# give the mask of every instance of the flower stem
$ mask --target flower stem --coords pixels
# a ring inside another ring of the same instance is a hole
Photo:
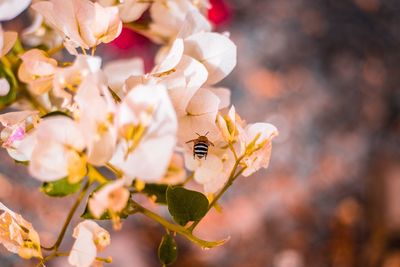
[[[222,245],[227,241],[227,239],[216,241],[209,241],[203,240],[195,236],[190,232],[188,230],[181,226],[170,222],[165,219],[157,214],[145,208],[139,204],[137,202],[133,201],[134,208],[136,212],[140,212],[141,213],[145,216],[159,223],[169,230],[177,233],[183,236],[194,243],[204,248],[210,248]]]
[[[65,221],[57,239],[53,246],[49,247],[51,248],[41,247],[45,250],[55,250],[55,253],[51,254],[49,257],[54,254],[57,254],[57,251],[63,239],[69,224],[71,221],[76,211],[84,197],[90,185],[90,181],[87,181],[82,190],[78,196],[74,204],[69,212],[67,217]]]

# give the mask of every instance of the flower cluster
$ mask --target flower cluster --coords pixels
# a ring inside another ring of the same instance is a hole
[[[62,231],[49,256],[42,257],[39,236],[28,222],[2,205],[1,242],[10,250],[25,258],[38,257],[43,265],[48,259],[66,254],[71,265],[80,267],[89,266],[97,261],[110,261],[97,258],[95,252],[110,244],[110,234],[92,220],[97,219],[111,219],[115,229],[121,229],[121,219],[139,212],[161,223],[167,228],[171,223],[132,200],[135,194],[144,194],[157,203],[166,204],[177,224],[171,230],[202,246],[211,247],[222,243],[200,240],[192,234],[193,229],[239,175],[248,176],[262,168],[267,168],[271,152],[271,141],[277,134],[276,127],[267,123],[246,124],[230,104],[230,90],[216,85],[232,71],[236,64],[237,50],[228,33],[216,33],[204,14],[210,6],[207,0],[149,1],[128,0],[124,1],[52,0],[48,1],[34,1],[30,10],[35,22],[17,38],[17,33],[0,30],[0,106],[10,106],[15,110],[0,115],[2,145],[16,161],[26,163],[32,176],[42,182],[41,190],[49,196],[68,196],[83,187],[71,212],[75,212],[91,185],[98,184],[89,197],[85,212],[82,216],[85,220],[75,227],[73,236],[76,240],[69,253],[60,253],[58,249],[66,231]],[[155,58],[155,64],[151,71],[146,73],[140,58],[125,59],[107,63],[102,66],[102,58],[95,55],[97,45],[110,42],[120,35],[123,25],[135,29],[161,46]],[[30,1],[15,5],[15,1],[5,0],[0,3],[0,20],[11,20],[29,5]],[[185,189],[187,182],[196,182],[201,185],[208,199],[202,193]],[[75,59],[71,62],[52,56],[64,48]],[[107,168],[114,173],[114,177],[103,177],[101,168]],[[182,207],[186,196],[196,202],[190,207]],[[170,243],[171,235],[163,238],[160,250]],[[143,23],[141,18],[148,11],[151,21]],[[182,209],[196,208],[197,212],[178,213]],[[200,142],[204,157],[196,154]],[[160,260],[164,265],[169,262],[160,253]]]

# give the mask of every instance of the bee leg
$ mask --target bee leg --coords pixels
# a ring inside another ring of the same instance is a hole
[[[193,151],[193,159],[195,159],[195,153]]]

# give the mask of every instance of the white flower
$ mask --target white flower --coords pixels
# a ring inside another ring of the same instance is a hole
[[[203,64],[192,58],[187,56],[183,55],[179,63],[175,68],[174,72],[160,79],[160,83],[164,85],[168,88],[168,92],[170,96],[174,106],[178,113],[186,108],[191,99],[205,82],[208,76],[208,73]]]
[[[27,221],[20,215],[14,212],[7,208],[4,204],[0,202],[0,210],[4,212],[0,216],[0,243],[4,245],[9,252],[18,253],[19,256],[27,259],[34,257],[42,258],[41,248],[40,243],[39,235],[33,228],[31,224]]]
[[[248,176],[252,174],[261,168],[267,168],[269,164],[272,146],[272,139],[278,135],[276,127],[268,123],[255,123],[253,124],[248,124],[245,128],[240,130],[239,139],[241,143],[241,155],[246,154],[247,155],[243,160],[246,166],[246,169],[243,173],[244,176]]]
[[[6,148],[10,156],[16,160],[21,161],[26,161],[29,159],[26,154],[30,155],[31,147],[23,147],[24,145],[21,146],[21,144],[26,137],[27,128],[36,126],[38,119],[38,111],[20,111],[16,112],[11,112],[0,115],[0,122],[5,128],[1,131],[0,136],[3,143],[2,146]]]
[[[87,267],[91,266],[93,262],[95,262],[97,251],[100,251],[110,244],[110,236],[108,232],[93,221],[85,220],[76,226],[73,233],[73,237],[76,239],[72,248],[70,254],[68,258],[68,262],[73,266],[80,267]]]
[[[30,4],[32,0],[1,0],[0,3],[0,21],[5,21],[10,20],[14,18],[24,11]]]
[[[132,22],[140,18],[145,11],[146,11],[150,4],[142,0],[125,0],[121,1],[109,0],[98,0],[99,3],[104,6],[110,6],[115,5],[118,7],[119,11],[119,15],[121,19],[124,23],[127,23]]]
[[[51,89],[54,76],[57,70],[57,61],[49,57],[44,51],[37,49],[33,49],[26,52],[21,56],[22,62],[18,71],[18,76],[20,80],[28,84],[31,91],[35,94],[39,95],[47,92]]]
[[[17,34],[18,33],[9,31],[5,32],[2,30],[2,27],[0,23],[0,57],[4,56],[5,55],[10,51],[14,44],[17,38]],[[0,4],[0,11],[1,9],[1,2]]]
[[[69,107],[71,104],[72,97],[77,91],[79,86],[82,82],[88,75],[96,73],[100,70],[101,64],[101,57],[95,57],[82,55],[78,55],[72,65],[67,67],[62,68],[58,68],[53,80],[53,92],[56,97],[63,99],[62,107]]]
[[[189,36],[185,38],[184,45],[185,49],[184,54],[192,57],[205,65],[208,72],[208,77],[207,84],[215,84],[224,78],[232,71],[236,64],[237,58],[237,50],[235,44],[226,36],[222,34],[211,32],[201,32]]]
[[[34,147],[30,159],[29,170],[32,176],[42,181],[52,181],[68,177],[69,183],[75,183],[80,181],[86,173],[86,160],[82,153],[85,147],[85,139],[77,124],[71,119],[65,116],[52,116],[41,121],[33,133],[34,139]]]
[[[231,171],[235,163],[234,157],[232,153],[229,149],[224,149],[220,148],[220,144],[216,144],[216,147],[209,147],[209,151],[206,159],[201,159],[193,158],[191,151],[185,152],[185,164],[188,169],[194,171],[194,178],[196,182],[203,185],[204,192],[208,194],[217,192],[219,190],[224,186],[228,179]]]
[[[87,148],[87,161],[93,165],[100,166],[104,164],[110,160],[114,152],[116,145],[116,131],[113,125],[113,120],[115,108],[114,101],[111,96],[105,83],[105,78],[99,73],[95,74],[91,74],[84,79],[77,92],[74,98],[78,108],[75,112],[79,127],[84,137]]]
[[[124,59],[112,61],[107,63],[104,67],[104,72],[107,78],[107,82],[111,89],[120,96],[122,96],[122,89],[125,82],[130,76],[134,75],[136,76],[144,74],[144,64],[142,59],[138,58],[134,58],[130,59]]]
[[[197,1],[198,7],[193,1],[185,0],[168,1],[160,0],[156,0],[152,5],[150,9],[150,14],[152,19],[152,23],[150,25],[150,37],[154,37],[152,39],[156,41],[166,41],[175,39],[179,32],[185,20],[188,13],[197,11],[199,9],[204,10],[209,5],[207,1]]]
[[[165,87],[151,83],[144,85],[140,85],[130,90],[128,94],[120,105],[116,114],[116,124],[118,128],[120,138],[115,155],[110,162],[119,168],[131,179],[138,178],[144,181],[156,181],[161,179],[167,168],[172,155],[176,140],[177,123],[176,116]]]
[[[178,113],[179,126],[178,137],[179,142],[183,144],[187,141],[193,139],[195,132],[203,136],[206,132],[210,132],[207,136],[211,141],[220,139],[220,134],[215,122],[218,111],[220,108],[221,100],[218,95],[213,92],[210,89],[202,88],[197,91],[186,107],[183,112]]]
[[[93,193],[91,197],[88,202],[88,206],[91,214],[96,218],[100,218],[107,210],[112,214],[120,213],[126,206],[128,202],[130,195],[129,190],[123,186],[125,182],[122,178],[106,185],[99,190]]]
[[[72,0],[68,1],[58,0],[51,0],[49,1],[43,1],[33,4],[31,7],[45,17],[47,23],[60,32],[65,38],[64,44],[70,53],[77,54],[76,47],[80,47],[87,49],[94,47],[101,43],[108,43],[115,39],[120,33],[122,29],[122,23],[118,15],[118,7],[103,7],[97,3],[93,3],[88,0]]]

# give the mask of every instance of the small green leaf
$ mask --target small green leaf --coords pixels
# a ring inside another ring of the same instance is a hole
[[[80,217],[84,219],[99,220],[110,220],[111,218],[111,217],[108,211],[104,212],[101,216],[100,218],[96,218],[91,214],[89,209],[87,205],[82,215]],[[130,198],[126,206],[118,215],[121,219],[126,219],[129,215],[133,213],[133,202]]]
[[[171,264],[176,260],[178,253],[177,249],[177,245],[174,238],[171,234],[166,234],[162,239],[160,245],[158,249],[158,256],[161,263],[165,265],[169,265]]]
[[[164,184],[146,183],[145,188],[140,192],[142,192],[150,197],[155,196],[156,198],[155,202],[161,204],[167,204],[166,196],[166,192],[168,187],[168,185]]]
[[[174,220],[179,224],[184,226],[190,221],[198,221],[207,214],[209,204],[208,199],[201,193],[196,191],[188,190],[182,187],[168,187],[166,194],[168,209]]]
[[[68,182],[68,178],[65,178],[51,182],[47,182],[43,183],[40,189],[44,193],[49,196],[56,197],[61,197],[69,195],[79,191],[80,187],[81,187],[81,183],[78,183],[72,184]]]

